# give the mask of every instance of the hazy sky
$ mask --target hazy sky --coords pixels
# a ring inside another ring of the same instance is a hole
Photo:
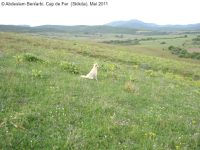
[[[1,6],[7,2],[43,2],[45,3],[49,1],[47,0],[0,0],[0,24],[28,25],[32,25],[32,26],[49,24],[58,25],[99,25],[118,20],[124,20],[137,19],[146,22],[161,24],[183,24],[200,23],[200,0],[49,0],[51,2],[69,2],[73,1],[78,2],[93,2],[97,1],[98,2],[103,1],[108,2],[108,6],[90,7],[81,7],[59,6],[53,6],[55,7],[45,6]]]

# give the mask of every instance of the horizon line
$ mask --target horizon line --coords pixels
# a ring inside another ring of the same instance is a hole
[[[200,22],[192,23],[188,23],[182,24],[174,23],[176,24],[171,23],[161,24],[152,22],[148,22],[137,19],[130,19],[128,20],[120,20],[112,21],[107,23],[99,24],[70,24],[72,25],[68,24],[40,24],[36,25],[24,24],[1,24],[0,22],[0,26],[1,25],[22,26],[34,27],[43,26],[49,26],[47,25],[52,26],[104,26],[111,23],[118,22],[122,22],[135,21],[139,21],[144,23],[153,24],[161,26],[173,26],[180,25],[184,26],[185,25],[189,25],[200,24]]]

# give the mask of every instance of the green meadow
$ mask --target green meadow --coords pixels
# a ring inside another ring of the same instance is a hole
[[[65,35],[61,33],[51,33],[40,35],[37,33],[18,33],[0,32],[0,149],[72,149],[99,150],[110,149],[115,150],[120,149],[149,150],[200,150],[200,60],[196,59],[180,57],[171,53],[167,47],[172,46],[179,47],[187,50],[192,53],[193,51],[200,52],[200,46],[198,42],[194,43],[194,38],[198,37],[198,34],[173,33],[175,34],[155,35],[108,34],[94,35]],[[79,77],[88,73],[95,62],[99,64],[98,75],[98,81],[84,79]]]

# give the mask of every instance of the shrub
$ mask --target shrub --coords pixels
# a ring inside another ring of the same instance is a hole
[[[101,70],[105,72],[110,72],[108,71],[112,72],[114,71],[119,67],[115,64],[102,64],[101,66]]]
[[[126,39],[128,40],[113,40],[107,41],[103,41],[103,43],[110,44],[117,44],[130,45],[136,45],[141,44],[138,42],[141,42],[137,39],[133,39],[135,40]]]
[[[31,53],[25,53],[23,56],[23,60],[30,62],[45,62],[40,58]]]
[[[200,60],[200,53],[196,52],[192,52],[194,53],[191,53],[190,57],[196,59]]]
[[[105,63],[107,64],[103,64],[100,66],[100,70],[105,73],[103,73],[104,78],[110,78],[117,79],[118,77],[117,73],[116,72],[117,68],[118,70],[119,68],[120,67],[115,64],[111,63]]]
[[[25,61],[32,62],[40,62],[45,63],[47,62],[43,60],[37,56],[31,53],[26,53],[22,55],[19,55],[13,56],[16,60],[17,63],[21,63]]]
[[[186,50],[178,47],[170,46],[168,48],[171,52],[171,53],[176,55],[182,58],[189,58],[196,59],[200,59],[200,53],[196,52],[190,53]]]
[[[200,36],[198,35],[197,37],[192,39],[193,43],[193,44],[198,45],[200,44]]]
[[[60,65],[64,71],[65,70],[68,71],[70,73],[75,74],[79,74],[80,72],[77,66],[73,63],[68,62],[64,61],[60,63]]]
[[[166,44],[166,42],[164,41],[159,44]]]
[[[192,41],[200,41],[200,37],[195,37],[197,38],[193,38]]]
[[[171,46],[168,47],[169,50],[173,50],[175,47],[171,45]]]

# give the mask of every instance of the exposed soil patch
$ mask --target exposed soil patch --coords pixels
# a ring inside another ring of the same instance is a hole
[[[187,48],[188,52],[192,53],[193,52],[200,52],[200,48],[188,48],[188,50]]]

